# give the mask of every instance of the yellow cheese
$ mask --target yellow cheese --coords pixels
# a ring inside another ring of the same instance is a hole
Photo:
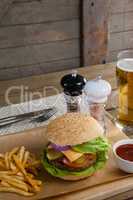
[[[76,152],[72,150],[68,150],[66,151],[62,151],[63,154],[67,157],[69,161],[73,162],[79,158],[84,154],[82,153]]]

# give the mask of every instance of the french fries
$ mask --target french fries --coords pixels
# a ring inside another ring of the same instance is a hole
[[[26,164],[30,153],[27,151],[24,153],[23,162],[24,167]]]
[[[0,159],[0,168],[4,168],[5,166],[4,161],[1,161]]]
[[[10,166],[8,158],[9,154],[7,151],[5,154],[5,162],[6,168],[7,170],[11,167]]]
[[[5,154],[1,154],[0,152],[0,192],[8,192],[15,193],[26,196],[31,196],[40,191],[40,189],[42,182],[39,180],[35,179],[35,174],[36,176],[38,172],[37,168],[39,167],[40,163],[40,161],[36,159],[36,157],[28,151],[26,150],[24,146],[19,147],[21,148],[17,147],[13,148],[10,152],[6,152]]]
[[[8,186],[2,187],[4,186],[0,187],[0,192],[10,192],[19,194],[24,196],[28,196],[26,197],[34,195],[34,193],[26,192],[22,190],[12,187],[6,187]]]

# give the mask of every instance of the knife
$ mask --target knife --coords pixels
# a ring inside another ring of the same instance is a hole
[[[56,110],[56,108],[54,107],[46,109],[35,111],[34,111],[27,113],[22,114],[14,115],[8,117],[0,118],[0,128],[1,126],[3,127],[5,125],[9,125],[13,123],[17,122],[33,117],[33,118],[38,116],[42,114],[43,114]]]

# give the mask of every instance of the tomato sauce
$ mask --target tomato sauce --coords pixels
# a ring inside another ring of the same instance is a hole
[[[133,144],[123,144],[125,145],[120,145],[116,150],[117,155],[121,157],[122,159],[130,161],[133,161]]]

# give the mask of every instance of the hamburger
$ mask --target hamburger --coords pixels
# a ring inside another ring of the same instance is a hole
[[[44,150],[42,160],[43,165],[46,171],[53,176],[56,177],[67,180],[78,180],[90,176],[100,169],[104,167],[108,157],[107,157],[109,146],[108,140],[103,137],[104,131],[100,124],[93,118],[84,114],[78,113],[68,113],[52,121],[51,121],[47,127],[47,132],[46,132],[49,143]]]

